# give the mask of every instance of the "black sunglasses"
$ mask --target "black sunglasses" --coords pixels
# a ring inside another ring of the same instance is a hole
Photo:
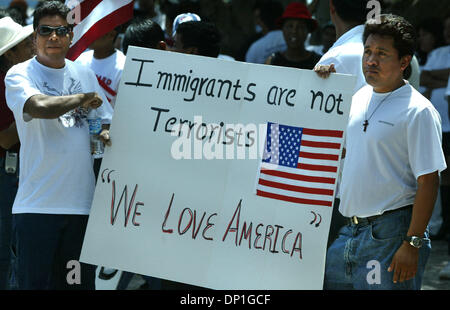
[[[38,27],[38,34],[42,36],[47,36],[51,35],[55,30],[57,36],[61,37],[65,36],[70,33],[71,30],[70,27],[66,26],[61,26],[55,27],[44,25],[42,25]]]

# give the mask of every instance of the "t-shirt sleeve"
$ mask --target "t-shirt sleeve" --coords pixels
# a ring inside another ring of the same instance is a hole
[[[436,62],[438,58],[438,51],[436,50],[434,50],[429,53],[426,63],[422,69],[422,71],[431,71],[436,70]]]
[[[422,175],[428,174],[437,171],[441,172],[446,169],[446,163],[442,148],[442,134],[440,117],[437,111],[432,107],[428,107],[416,113],[409,122],[407,130],[407,138],[409,159],[410,165],[416,179]]]
[[[33,82],[26,76],[26,72],[20,72],[14,68],[8,72],[5,78],[5,93],[7,104],[10,109],[14,114],[16,122],[22,120],[26,122],[30,121],[33,118],[28,114],[23,112],[24,106],[27,100],[31,97],[38,94],[42,94]]]

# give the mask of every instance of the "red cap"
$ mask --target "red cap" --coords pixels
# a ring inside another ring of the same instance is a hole
[[[283,22],[287,19],[303,19],[307,21],[308,27],[310,32],[314,31],[317,28],[318,24],[316,20],[312,18],[312,16],[305,4],[304,4],[300,2],[291,2],[286,8],[283,14],[277,21],[277,23],[281,26]]]

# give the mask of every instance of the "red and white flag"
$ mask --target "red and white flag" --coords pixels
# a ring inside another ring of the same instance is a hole
[[[66,0],[66,4],[72,11],[68,18],[70,24],[75,24],[72,44],[66,57],[71,60],[75,60],[79,55],[87,49],[90,44],[116,27],[130,20],[133,16],[134,0]]]

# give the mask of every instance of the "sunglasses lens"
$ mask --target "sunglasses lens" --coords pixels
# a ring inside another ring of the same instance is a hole
[[[39,29],[39,34],[43,36],[47,36],[51,34],[53,30],[51,27],[47,26],[40,26]]]
[[[67,27],[61,26],[62,27],[58,27],[56,30],[56,34],[59,36],[64,36],[68,34],[68,32],[69,32]]]
[[[64,36],[68,34],[69,32],[69,28],[65,26],[56,27],[46,26],[45,25],[39,27],[39,34],[43,36],[47,36],[51,35],[54,30],[58,36]]]

